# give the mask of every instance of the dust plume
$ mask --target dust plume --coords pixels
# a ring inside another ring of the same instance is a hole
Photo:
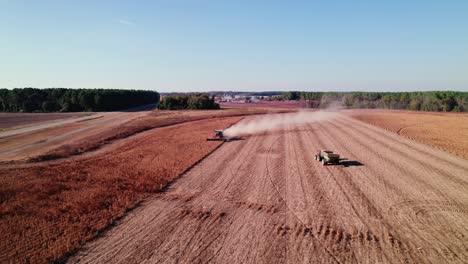
[[[225,130],[224,135],[228,137],[232,137],[241,136],[259,133],[267,131],[277,130],[286,128],[288,125],[292,125],[305,124],[323,120],[328,120],[336,116],[336,112],[332,111],[324,110],[319,111],[301,111],[296,113],[280,114],[272,114],[250,118],[244,120]]]

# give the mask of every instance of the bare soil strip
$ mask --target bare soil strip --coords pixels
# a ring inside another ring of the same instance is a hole
[[[215,152],[176,181],[163,193],[153,196],[123,219],[118,225],[91,243],[68,261],[72,262],[117,263],[176,263],[180,262],[251,263],[305,262],[322,263],[464,263],[468,257],[468,161],[401,137],[395,134],[339,114],[335,120],[292,127],[286,129],[248,137],[243,140],[226,143]],[[323,166],[312,159],[318,147],[330,149],[343,155],[342,166]]]

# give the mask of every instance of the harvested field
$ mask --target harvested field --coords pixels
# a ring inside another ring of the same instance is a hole
[[[244,139],[223,144],[220,148],[172,184],[162,193],[154,195],[120,221],[118,225],[87,245],[82,251],[70,258],[70,262],[119,263],[259,263],[464,263],[468,257],[468,161],[402,137],[396,134],[337,113],[335,119],[301,125],[291,125],[286,129],[254,135]],[[318,148],[332,149],[343,156],[342,166],[323,166],[312,158]]]
[[[11,163],[0,165],[0,230],[4,238],[0,243],[0,262],[45,262],[60,260],[89,241],[82,250],[69,258],[69,262],[129,263],[150,262],[206,262],[229,263],[260,262],[379,263],[463,263],[468,257],[466,239],[468,235],[468,161],[349,117],[346,111],[329,120],[323,120],[300,125],[289,124],[285,129],[245,137],[241,140],[225,143],[204,141],[214,128],[226,127],[242,118],[238,115],[257,114],[259,109],[237,108],[220,111],[158,111],[141,113],[138,117],[125,117],[118,127],[109,125],[106,131],[89,136],[91,147],[75,156],[73,152],[65,153],[61,159],[51,161]],[[312,158],[318,148],[327,148],[342,154],[341,166],[322,166]],[[181,173],[215,149],[211,155],[179,178]],[[76,140],[76,147],[87,148],[83,141]]]
[[[223,102],[219,104],[224,108],[235,107],[250,107],[248,108],[255,107],[263,107],[284,108],[298,108],[300,105],[299,101],[298,101],[292,100],[294,101],[262,101],[249,103],[241,102]]]
[[[64,119],[80,117],[90,115],[93,113],[85,112],[80,112],[78,113],[0,113],[0,130],[7,129],[34,124],[59,120]]]
[[[4,138],[0,138],[0,162],[4,163],[31,161],[41,161],[62,158],[80,154],[97,149],[109,143],[150,129],[182,123],[190,121],[221,117],[237,116],[277,112],[283,112],[294,111],[294,109],[262,108],[238,108],[234,109],[225,109],[213,111],[152,111],[130,112],[116,112],[102,113],[102,117],[81,122],[77,122],[61,126],[38,130]]]
[[[345,111],[345,113],[355,118],[370,124],[385,128],[398,134],[457,155],[468,160],[468,113],[448,113],[426,112],[402,111],[376,110],[352,110],[350,111]]]
[[[69,123],[62,125],[49,127],[44,129],[37,129],[33,126],[29,126],[30,131],[0,138],[0,161],[4,162],[9,161],[28,160],[47,153],[59,147],[82,140],[86,140],[87,137],[113,130],[125,123],[145,115],[149,112],[109,112],[107,113],[101,113],[95,118],[88,119],[81,121]],[[7,132],[14,132],[13,129]]]
[[[120,140],[97,151],[85,155],[54,162],[42,162],[37,164],[5,165],[0,168],[0,232],[2,236],[0,243],[0,263],[5,261],[39,263],[57,260],[77,248],[84,242],[92,238],[145,197],[159,190],[189,167],[220,145],[220,142],[206,142],[206,137],[213,129],[227,127],[242,117],[231,117],[198,121],[151,130],[126,139]]]

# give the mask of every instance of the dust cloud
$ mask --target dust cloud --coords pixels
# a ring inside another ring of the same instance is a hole
[[[228,137],[235,137],[242,136],[283,129],[290,125],[297,125],[310,123],[334,118],[337,114],[334,110],[326,109],[328,110],[312,111],[301,111],[296,113],[280,114],[270,114],[253,118],[249,118],[244,120],[225,130],[224,135]]]

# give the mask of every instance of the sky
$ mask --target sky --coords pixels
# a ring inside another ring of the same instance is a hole
[[[357,0],[259,1],[155,0],[151,1],[87,0],[0,0],[0,88],[40,87],[144,89],[165,92],[219,91],[223,90],[258,91],[300,90],[307,91],[371,91],[468,90],[468,0],[425,0],[361,1]]]

